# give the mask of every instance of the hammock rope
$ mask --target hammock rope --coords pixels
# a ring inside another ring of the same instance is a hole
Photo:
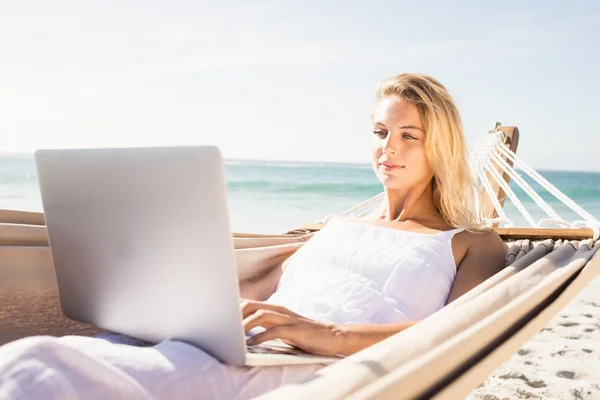
[[[494,219],[487,220],[486,222],[488,226],[498,223],[504,223],[506,227],[511,227],[515,224],[507,216],[502,205],[500,203],[498,197],[494,193],[491,187],[489,180],[485,178],[482,170],[479,174],[479,178],[482,185],[485,191],[488,195],[493,205],[496,212],[499,217]]]
[[[533,200],[549,215],[556,220],[562,220],[562,219],[549,204],[547,204],[533,188],[525,181],[521,177],[499,154],[495,154],[493,159],[495,163],[499,166],[506,172],[507,172],[511,179],[518,183]]]

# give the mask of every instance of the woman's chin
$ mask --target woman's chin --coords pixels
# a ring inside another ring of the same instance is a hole
[[[378,174],[378,177],[381,184],[387,189],[396,189],[401,187],[402,186],[400,182],[398,182],[398,179],[392,176],[385,174]]]

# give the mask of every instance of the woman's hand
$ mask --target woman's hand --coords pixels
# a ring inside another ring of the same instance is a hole
[[[294,346],[311,353],[323,355],[333,355],[340,354],[343,347],[342,340],[342,331],[336,324],[318,322],[301,316],[281,306],[250,300],[242,300],[240,304],[243,316],[243,324],[245,332],[257,326],[263,327],[265,331],[257,334],[248,340],[248,345],[254,345],[272,339],[279,339],[290,345]]]

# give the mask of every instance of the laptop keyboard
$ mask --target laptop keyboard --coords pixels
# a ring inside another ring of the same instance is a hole
[[[284,343],[279,341],[269,341],[259,344],[250,346],[246,346],[248,353],[261,354],[290,354],[294,355],[303,354],[309,354],[302,350],[295,348]]]

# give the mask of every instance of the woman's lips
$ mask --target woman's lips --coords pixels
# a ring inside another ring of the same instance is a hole
[[[383,162],[385,163],[380,163],[379,167],[385,171],[389,171],[396,170],[402,168],[404,168],[400,166],[392,163]]]

